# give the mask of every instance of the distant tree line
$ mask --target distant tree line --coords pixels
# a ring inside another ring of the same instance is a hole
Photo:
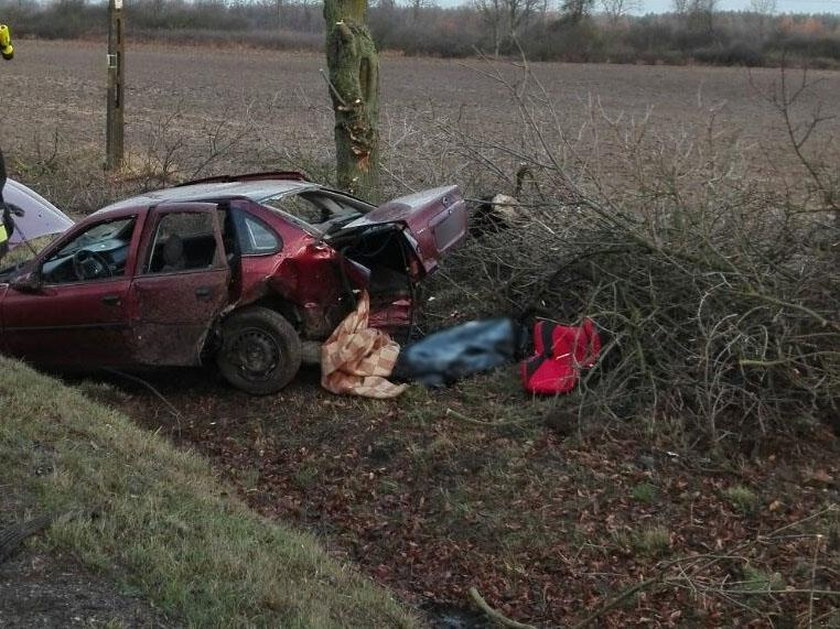
[[[717,0],[673,0],[673,11],[666,14],[630,15],[639,11],[639,0],[587,0],[560,0],[558,5],[545,0],[470,0],[460,7],[443,8],[428,0],[408,0],[399,4],[392,0],[380,0],[369,10],[368,23],[380,49],[398,51],[408,55],[462,57],[480,54],[511,56],[524,55],[530,59],[586,62],[747,65],[774,65],[786,58],[807,58],[813,67],[840,67],[840,15],[774,15],[774,0],[752,0],[752,10],[739,12],[718,11]],[[225,2],[221,0],[130,0],[126,1],[127,37],[175,43],[205,43],[286,49],[323,50],[324,22],[320,3],[267,0],[260,2]],[[11,26],[15,36],[66,39],[102,37],[106,29],[107,3],[90,3],[83,0],[57,0],[45,3],[32,0],[5,0],[2,4],[2,20]]]

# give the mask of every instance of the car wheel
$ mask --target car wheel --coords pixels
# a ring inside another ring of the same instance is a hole
[[[217,355],[217,364],[222,374],[233,386],[255,395],[265,395],[279,391],[293,379],[301,365],[301,341],[295,329],[282,315],[270,309],[259,307],[252,307],[232,314],[222,325],[222,346]]]

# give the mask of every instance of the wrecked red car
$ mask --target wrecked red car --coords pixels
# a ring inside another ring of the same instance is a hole
[[[465,237],[467,208],[456,185],[408,195],[376,207],[354,197],[307,181],[302,174],[285,172],[210,178],[140,195],[103,208],[69,229],[31,260],[0,272],[0,351],[42,364],[125,367],[199,365],[214,361],[226,379],[236,387],[255,394],[275,393],[293,379],[301,364],[303,345],[324,340],[355,304],[356,295],[366,289],[371,297],[371,325],[393,332],[411,326],[416,284],[436,268],[442,255]]]

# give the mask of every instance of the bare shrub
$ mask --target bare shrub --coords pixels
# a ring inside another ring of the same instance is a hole
[[[258,124],[246,114],[224,112],[216,117],[204,117],[191,112],[187,103],[178,102],[167,115],[144,118],[139,117],[129,127],[132,148],[126,157],[126,163],[118,172],[106,173],[100,145],[77,143],[55,130],[47,137],[37,131],[26,145],[12,148],[8,153],[10,173],[73,216],[86,215],[122,197],[214,174],[276,168],[273,155],[260,144]]]
[[[130,156],[123,176],[137,182],[143,191],[213,174],[218,171],[228,172],[232,163],[244,163],[256,153],[252,142],[254,131],[249,121],[239,121],[235,115],[226,113],[218,117],[195,120],[190,120],[189,107],[180,101],[171,112],[160,118],[143,120],[140,125],[143,131],[142,150]]]
[[[753,173],[748,148],[717,124],[713,105],[706,128],[689,129],[677,136],[660,136],[649,121],[612,118],[593,101],[584,127],[570,131],[525,65],[521,81],[511,82],[500,73],[495,78],[520,112],[520,140],[501,143],[491,136],[464,132],[456,123],[441,121],[438,127],[451,135],[449,145],[463,147],[466,162],[487,166],[488,182],[526,166],[532,177],[520,191],[520,201],[532,217],[528,225],[473,239],[438,283],[453,300],[440,299],[440,314],[456,308],[465,315],[520,314],[537,309],[567,323],[589,315],[600,324],[608,340],[600,369],[591,373],[574,399],[582,418],[597,415],[610,418],[654,417],[678,426],[682,438],[711,446],[752,440],[781,430],[836,416],[840,382],[840,282],[839,233],[829,182],[799,144],[794,150],[801,159],[784,164],[798,179],[783,186]],[[789,119],[803,115],[788,96],[776,100]],[[811,129],[810,138],[819,136],[819,120],[810,128],[807,115],[791,127]],[[818,164],[833,163],[824,154]]]

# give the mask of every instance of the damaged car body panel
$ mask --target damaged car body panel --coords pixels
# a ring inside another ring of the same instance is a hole
[[[147,224],[138,250],[145,253],[139,257],[129,297],[132,309],[133,349],[134,360],[143,364],[170,365],[197,365],[211,325],[230,301],[229,288],[231,275],[223,250],[222,237],[215,204],[176,203],[156,206],[147,215]]]
[[[462,240],[466,232],[466,211],[457,186],[448,186],[424,191],[395,199],[362,216],[345,226],[343,233],[348,234],[375,225],[403,225],[406,229],[404,236],[422,269],[422,274],[418,268],[412,271],[416,280],[435,269],[442,255]]]
[[[466,235],[466,207],[457,187],[451,186],[402,197],[377,208],[359,199],[309,182],[297,173],[260,173],[246,176],[212,178],[140,195],[103,208],[66,232],[29,263],[0,273],[0,312],[3,328],[0,345],[4,351],[46,364],[129,365],[197,365],[214,359],[229,382],[253,393],[268,393],[280,389],[294,376],[301,359],[301,342],[323,340],[355,306],[357,294],[366,289],[371,297],[371,325],[393,332],[410,326],[413,315],[416,283],[438,267],[441,257]]]
[[[25,241],[31,241],[46,236],[61,234],[73,226],[73,221],[52,204],[30,188],[12,179],[7,179],[2,191],[4,201],[23,210],[23,215],[16,216],[15,221],[16,228],[9,240],[12,249]]]

